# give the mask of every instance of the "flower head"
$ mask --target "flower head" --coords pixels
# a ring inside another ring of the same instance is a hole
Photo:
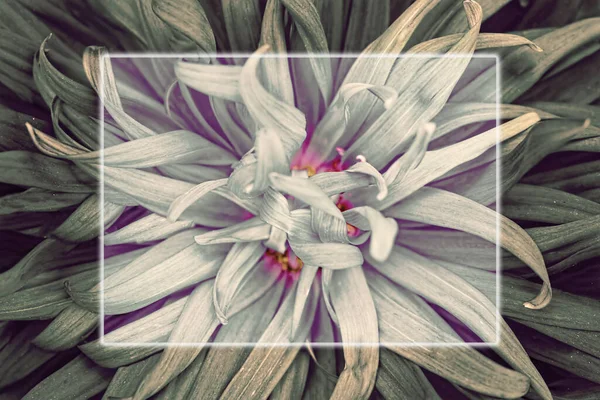
[[[290,398],[303,391],[308,398],[369,398],[375,389],[386,397],[431,398],[434,392],[421,367],[450,381],[462,392],[517,399],[532,389],[541,398],[552,399],[551,391],[515,335],[535,330],[567,347],[582,348],[579,336],[599,332],[598,323],[586,321],[597,302],[558,291],[551,309],[550,275],[568,268],[568,258],[593,247],[600,214],[592,193],[567,193],[582,172],[570,172],[556,185],[544,185],[543,172],[523,176],[546,156],[558,151],[589,149],[600,135],[586,108],[544,103],[502,106],[500,127],[488,123],[496,119],[494,66],[476,67],[475,51],[503,49],[503,102],[522,98],[590,53],[599,34],[597,19],[584,19],[556,30],[519,35],[481,33],[481,24],[498,6],[464,2],[415,1],[388,26],[374,17],[391,13],[388,2],[316,2],[305,0],[223,1],[219,9],[205,1],[97,2],[98,17],[114,25],[118,39],[84,30],[69,13],[57,18],[77,30],[53,35],[42,22],[17,45],[2,41],[12,57],[0,57],[6,66],[20,66],[13,80],[0,79],[25,106],[11,116],[21,130],[2,143],[0,181],[19,188],[0,199],[1,214],[17,216],[8,229],[32,237],[0,281],[0,319],[51,319],[49,325],[28,325],[21,336],[28,346],[57,352],[78,346],[82,353],[32,389],[26,398],[42,398],[49,389],[58,397],[90,397],[106,389],[105,397],[144,399],[155,395],[191,398]],[[540,280],[541,284],[510,276],[502,300],[503,312],[516,323],[507,324],[496,310],[496,228],[499,220],[507,269]],[[131,51],[188,52],[189,57],[113,58],[105,47],[87,46],[80,61],[76,53],[87,32],[96,43]],[[507,215],[496,212],[496,143],[501,142]],[[549,202],[534,200],[540,189],[552,201],[573,202],[586,218],[581,220],[566,212],[548,215]],[[7,1],[8,16],[19,21],[39,21],[32,11]],[[505,365],[463,342],[497,342],[495,349]],[[95,240],[102,224],[104,266],[99,280],[95,259]],[[58,388],[63,376],[87,378],[73,388]],[[510,219],[558,224],[525,229]],[[328,51],[362,51],[358,57],[327,57]],[[103,311],[102,338],[89,337],[97,325],[99,309]],[[38,366],[51,356],[36,348],[31,365]],[[541,344],[525,340],[526,349],[535,354]],[[47,121],[37,118],[40,107],[51,112]],[[53,10],[41,8],[35,12],[51,20]],[[337,360],[332,346],[340,344],[344,359]],[[582,311],[581,317],[566,318],[571,307]],[[412,384],[397,381],[397,370]],[[572,39],[568,43],[556,44],[562,35]],[[12,372],[9,383],[22,377]],[[102,194],[94,186],[102,179]]]

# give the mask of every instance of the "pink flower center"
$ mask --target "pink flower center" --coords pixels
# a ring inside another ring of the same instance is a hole
[[[283,254],[271,249],[267,249],[264,254],[263,259],[265,264],[268,268],[272,268],[286,272],[292,274],[299,274],[304,264],[302,260],[296,256],[290,248],[286,248]]]

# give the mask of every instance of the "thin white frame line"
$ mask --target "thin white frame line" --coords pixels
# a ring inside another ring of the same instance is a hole
[[[470,55],[464,54],[451,54],[423,53],[406,53],[397,55],[389,54],[373,54],[347,53],[330,53],[326,54],[318,53],[288,53],[284,54],[276,53],[264,53],[259,55],[260,58],[284,58],[288,59],[305,58],[383,58],[392,58],[396,59],[403,58],[468,58],[473,59],[500,58],[496,53],[479,53]],[[113,52],[103,54],[102,57],[118,59],[129,58],[169,58],[217,58],[221,59],[234,58],[249,58],[253,56],[253,53],[160,53],[135,53]]]
[[[496,82],[496,94],[495,98],[496,108],[496,194],[496,302],[495,306],[496,312],[496,346],[500,344],[501,338],[501,287],[502,281],[501,277],[502,269],[502,253],[501,220],[500,215],[501,211],[502,189],[501,185],[502,173],[501,150],[501,133],[499,128],[501,119],[500,109],[501,101],[501,76],[500,59],[497,54],[495,58]]]
[[[446,58],[495,59],[494,63],[496,82],[496,144],[495,148],[496,154],[496,273],[496,342],[453,342],[449,343],[429,342],[380,342],[374,343],[308,342],[311,347],[341,347],[346,346],[357,347],[388,346],[411,347],[456,347],[495,348],[500,344],[501,336],[500,324],[501,318],[500,308],[501,304],[501,241],[500,228],[501,180],[500,121],[500,89],[501,85],[500,68],[500,59],[498,55],[493,53],[463,54],[452,54],[446,55],[423,53],[393,55],[389,54],[376,54],[362,55],[358,53],[303,54],[297,53],[283,54],[268,53],[259,55],[263,58],[360,58]],[[252,53],[155,53],[106,53],[101,55],[100,64],[100,101],[99,105],[100,123],[100,204],[100,224],[99,247],[100,267],[99,336],[97,340],[102,346],[111,347],[196,347],[200,346],[213,347],[305,347],[307,342],[297,343],[287,343],[231,342],[208,342],[186,343],[154,342],[139,343],[135,342],[106,342],[104,324],[104,231],[104,151],[104,58],[114,59],[137,58],[149,59],[154,58],[170,59],[183,58],[250,58]]]
[[[161,348],[178,347],[196,347],[200,346],[213,347],[303,347],[307,346],[307,342],[276,343],[246,342],[199,342],[181,343],[159,342],[115,342],[105,341],[103,336],[97,339],[102,346],[111,347],[157,347]],[[388,346],[405,347],[462,347],[485,348],[494,348],[498,346],[499,342],[450,342],[446,343],[434,342],[362,342],[358,343],[338,342],[308,342],[311,347],[344,347],[379,346],[384,347]]]
[[[100,96],[99,108],[100,120],[100,138],[99,142],[100,150],[100,191],[100,200],[99,204],[100,210],[100,234],[99,238],[100,276],[100,299],[99,303],[100,311],[99,316],[100,320],[99,325],[99,342],[104,346],[105,328],[104,321],[105,317],[104,308],[104,272],[105,268],[104,253],[104,236],[105,232],[104,215],[104,131],[104,126],[105,122],[104,117],[104,100],[105,96],[104,83],[104,61],[107,56],[105,53],[101,55],[99,68],[100,76],[99,82]]]

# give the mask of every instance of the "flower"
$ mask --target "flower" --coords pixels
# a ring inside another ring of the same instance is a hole
[[[34,382],[25,398],[88,398],[104,391],[106,397],[143,399],[153,396],[188,398],[289,398],[304,393],[307,398],[368,398],[375,390],[384,397],[431,398],[437,395],[421,368],[448,380],[468,396],[521,397],[531,388],[539,398],[553,398],[548,385],[530,358],[541,359],[597,384],[597,375],[583,367],[597,362],[597,300],[550,289],[550,277],[596,255],[598,225],[596,161],[545,171],[542,159],[560,151],[597,151],[599,133],[593,108],[544,101],[522,106],[520,100],[547,100],[548,82],[595,57],[598,18],[583,19],[550,32],[526,31],[521,35],[480,33],[482,22],[500,7],[468,1],[444,4],[437,1],[415,1],[387,28],[379,16],[390,13],[389,5],[353,2],[351,11],[336,1],[316,5],[306,0],[222,2],[222,11],[204,1],[98,2],[89,23],[111,23],[116,32],[84,28],[76,22],[80,9],[62,13],[50,6],[21,5],[6,1],[6,24],[26,37],[8,31],[2,44],[10,56],[0,58],[13,74],[0,79],[15,97],[14,108],[3,119],[13,124],[2,144],[0,181],[8,184],[0,206],[18,247],[0,282],[0,320],[46,319],[49,323],[2,324],[3,357],[15,350],[27,355],[7,367],[3,385],[23,380]],[[499,132],[481,124],[496,118],[493,91],[493,67],[460,82],[474,51],[491,48],[503,50],[503,98],[502,117],[504,216],[494,211],[496,163],[490,156]],[[502,246],[512,254],[505,257],[502,311],[511,321],[500,320],[501,338],[494,350],[507,364],[470,346],[437,347],[400,345],[404,343],[496,341],[495,250],[497,217],[501,219]],[[193,51],[197,56],[181,59],[111,60],[103,47],[87,46],[80,64],[76,50],[93,40],[130,51]],[[38,384],[31,373],[53,356],[78,345],[76,358],[57,362],[57,370]],[[101,218],[105,227],[103,280],[97,280],[96,244]],[[456,58],[384,58],[380,54],[405,52],[468,55]],[[331,50],[363,50],[356,60],[311,56]],[[98,137],[97,93],[104,93],[104,149]],[[106,315],[103,340],[94,337],[100,306]],[[206,343],[259,343],[251,347],[206,347]],[[304,58],[268,57],[300,49],[310,55]],[[340,342],[343,355],[338,361],[334,349],[310,344]],[[248,58],[214,54],[217,49],[251,53]],[[64,27],[49,36],[50,28],[58,19]],[[156,342],[193,345],[161,348]],[[103,197],[94,185],[103,176]],[[437,389],[442,398],[450,397],[451,389]],[[465,245],[482,250],[465,256]],[[540,284],[524,279],[538,276]]]

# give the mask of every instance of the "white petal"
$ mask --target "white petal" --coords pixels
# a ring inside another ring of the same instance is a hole
[[[229,179],[225,178],[217,180],[204,182],[195,186],[176,198],[170,206],[168,212],[168,220],[171,222],[175,222],[181,215],[184,211],[201,198],[216,188],[226,185]]]
[[[298,178],[272,173],[270,176],[272,186],[279,191],[286,193],[302,201],[311,206],[319,209],[331,215],[340,219],[343,219],[341,212],[327,195],[315,184],[309,179]]]
[[[224,243],[230,243],[256,241],[267,240],[270,234],[271,226],[264,222],[258,218],[253,218],[248,220],[226,228],[208,231],[202,234],[195,236],[195,242],[201,245]]]
[[[222,324],[226,324],[228,311],[231,302],[239,288],[243,283],[249,273],[256,265],[262,257],[264,253],[264,248],[260,242],[239,243],[235,243],[227,255],[218,272],[213,289],[213,300],[215,312]]]
[[[378,211],[370,207],[357,207],[343,212],[347,222],[360,228],[365,226],[365,221],[361,219],[364,218],[368,224],[368,228],[371,232],[369,247],[370,255],[375,259],[379,261],[385,261],[394,247],[396,236],[398,232],[398,223],[392,218],[386,218]]]

